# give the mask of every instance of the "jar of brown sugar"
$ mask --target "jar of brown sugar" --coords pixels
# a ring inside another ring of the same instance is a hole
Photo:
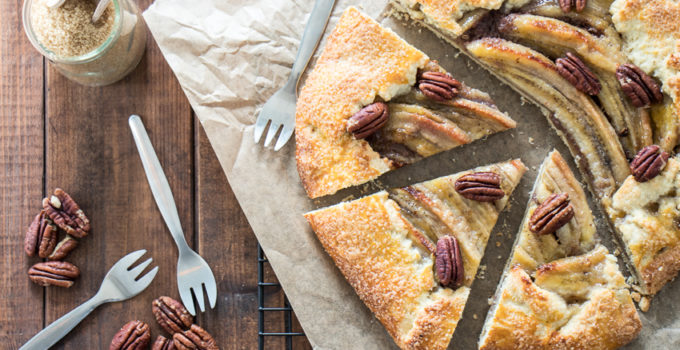
[[[111,84],[123,78],[135,68],[144,54],[146,42],[146,31],[144,21],[136,4],[131,0],[111,0],[100,19],[94,24],[91,19],[98,1],[92,0],[66,0],[61,7],[53,9],[47,6],[47,0],[25,0],[23,8],[23,20],[24,28],[30,41],[37,50],[52,62],[57,69],[68,78],[82,84],[95,86]]]

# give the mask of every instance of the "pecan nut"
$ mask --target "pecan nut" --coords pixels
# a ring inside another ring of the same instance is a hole
[[[43,199],[43,207],[46,211],[49,217],[62,229],[68,234],[78,238],[81,238],[87,235],[90,229],[90,224],[89,220],[81,209],[69,195],[61,189],[57,188],[51,197]]]
[[[166,331],[170,334],[174,334],[180,332],[190,329],[191,325],[193,322],[193,317],[187,310],[182,303],[172,298],[166,296],[162,296],[152,302],[152,312],[158,324]]]
[[[435,71],[427,71],[420,74],[416,84],[417,88],[427,97],[435,101],[442,102],[453,99],[458,93],[462,85],[460,82],[450,76],[449,74]]]
[[[455,190],[465,198],[482,202],[491,202],[502,198],[506,195],[500,186],[502,180],[498,174],[491,172],[477,172],[475,173],[467,174],[457,179],[455,183]]]
[[[437,277],[441,285],[455,289],[462,285],[464,278],[464,274],[463,263],[458,243],[456,238],[449,235],[447,235],[442,237],[437,241],[435,263]]]
[[[151,350],[175,350],[176,348],[173,341],[162,336],[158,336],[152,346]]]
[[[218,350],[219,348],[211,335],[202,328],[195,324],[192,324],[190,329],[173,335],[173,341],[176,349],[181,350],[189,350],[193,349],[200,350]]]
[[[373,134],[385,125],[389,116],[389,109],[387,104],[382,102],[375,102],[363,108],[349,119],[347,125],[347,131],[352,134],[358,139],[362,139]]]
[[[543,235],[553,233],[566,224],[573,218],[574,214],[573,206],[571,205],[568,193],[557,193],[550,196],[537,207],[529,220],[529,230],[539,235]]]
[[[648,75],[638,67],[632,64],[622,64],[617,67],[616,76],[624,92],[629,98],[635,107],[647,107],[654,103],[659,103],[664,99],[659,85],[652,77]]]
[[[559,5],[563,12],[567,13],[571,11],[572,7],[573,8],[578,12],[582,11],[586,6],[586,4],[587,0],[559,0]]]
[[[66,258],[70,253],[72,251],[78,246],[78,241],[71,236],[67,234],[56,246],[51,254],[47,258],[50,260],[62,260]]]
[[[567,80],[580,91],[589,95],[597,95],[601,89],[601,85],[597,77],[578,57],[570,52],[568,52],[564,58],[559,58],[555,61],[557,68],[559,74]]]
[[[46,214],[46,213],[43,209],[34,219],[26,233],[24,244],[24,249],[28,256],[32,256],[36,255],[42,258],[47,258],[54,251],[58,237],[57,238],[58,233],[57,228],[52,221]]]
[[[630,167],[631,172],[638,182],[646,182],[657,176],[664,168],[669,158],[669,154],[661,149],[658,145],[650,145],[641,149],[632,161]]]
[[[59,261],[49,261],[35,264],[29,269],[28,274],[31,281],[43,286],[50,286],[50,285],[67,288],[72,286],[76,278],[79,277],[80,273],[79,269],[71,263]]]
[[[150,330],[148,324],[137,320],[127,322],[114,336],[109,347],[109,350],[138,350],[147,349],[151,338]]]

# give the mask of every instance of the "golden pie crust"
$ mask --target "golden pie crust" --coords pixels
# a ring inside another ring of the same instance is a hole
[[[403,349],[446,349],[461,315],[490,234],[502,209],[506,206],[510,195],[526,169],[520,160],[512,160],[428,181],[410,186],[411,191],[420,193],[420,202],[427,206],[428,212],[434,214],[447,228],[458,240],[465,270],[464,285],[455,290],[440,286],[435,278],[433,268],[434,256],[420,238],[426,234],[419,229],[417,224],[408,219],[398,203],[390,197],[387,190],[360,199],[311,212],[305,215],[324,248],[361,299],[381,322],[399,347]],[[492,171],[500,175],[502,188],[506,194],[504,198],[491,203],[479,202],[463,198],[454,189],[455,180],[469,172]]]

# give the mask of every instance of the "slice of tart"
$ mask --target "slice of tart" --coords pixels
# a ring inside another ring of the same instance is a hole
[[[667,160],[667,164],[661,166],[657,175],[648,180],[632,175],[626,179],[624,183],[613,197],[613,220],[617,230],[621,233],[621,238],[629,259],[628,263],[633,267],[640,291],[644,294],[652,295],[658,292],[660,288],[675,277],[680,269],[680,160],[676,157]],[[668,155],[658,155],[660,165]],[[636,175],[643,173],[635,171]]]
[[[512,160],[424,182],[403,188],[384,191],[359,199],[304,214],[324,248],[361,299],[384,326],[401,349],[446,349],[462,313],[490,234],[501,212],[526,169],[521,160]]]
[[[328,38],[324,49],[300,93],[296,110],[296,156],[298,172],[309,197],[314,198],[334,193],[343,188],[364,183],[388,171],[440,152],[516,126],[515,122],[499,110],[487,94],[469,87],[454,79],[433,60],[355,8],[350,7],[344,13]]]
[[[488,315],[479,341],[480,349],[615,349],[633,340],[641,330],[641,323],[623,276],[619,270],[616,258],[603,246],[596,243],[596,232],[592,214],[581,186],[559,153],[554,150],[544,162],[540,170],[519,232],[510,258],[494,298],[494,303]]]
[[[497,0],[481,1],[459,0],[391,0],[397,14],[404,14],[428,28],[460,50],[539,106],[570,149],[591,190],[606,209],[611,204],[611,197],[628,175],[627,161],[645,146],[655,143],[667,150],[672,149],[677,142],[678,111],[671,106],[671,99],[663,96],[657,82],[648,75],[652,68],[630,59],[627,51],[633,51],[639,45],[631,44],[630,50],[626,50],[609,14],[610,0]],[[643,40],[668,43],[661,38],[652,36],[657,18],[649,16],[649,34]],[[673,97],[673,85],[678,80],[664,80],[663,90]],[[677,38],[677,20],[663,29],[662,33],[674,31]],[[644,0],[618,0],[645,4]],[[662,22],[673,21],[667,17]]]

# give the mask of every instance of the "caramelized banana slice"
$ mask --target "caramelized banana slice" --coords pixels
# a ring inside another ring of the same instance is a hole
[[[598,97],[616,132],[620,136],[623,147],[627,156],[631,158],[636,154],[638,150],[652,143],[652,129],[648,113],[646,109],[634,107],[624,94],[616,78],[615,73],[617,67],[626,61],[620,49],[620,44],[618,40],[605,37],[597,37],[583,29],[557,19],[540,16],[523,14],[524,15],[508,15],[501,22],[500,29],[503,34],[514,40],[535,48],[553,58],[563,57],[567,52],[575,52],[595,72],[599,79],[602,87]]]
[[[675,111],[673,104],[669,97],[666,96],[663,103],[654,105],[651,108],[651,115],[654,125],[654,141],[653,143],[658,145],[668,152],[671,152],[678,143],[678,134],[680,131],[680,121],[678,118],[680,111]]]
[[[526,97],[547,109],[546,113],[549,120],[569,147],[576,160],[577,164],[586,178],[593,193],[602,200],[604,206],[608,208],[611,196],[629,173],[628,164],[614,131],[598,107],[586,96],[574,88],[570,83],[560,76],[553,62],[543,55],[531,49],[502,39],[492,38],[486,38],[467,43],[466,50],[481,63],[496,72],[498,76],[516,88]]]

